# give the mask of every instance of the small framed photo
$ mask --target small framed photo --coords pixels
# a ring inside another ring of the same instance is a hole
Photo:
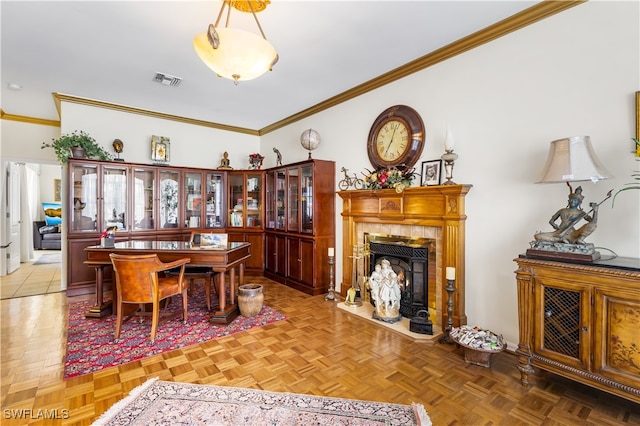
[[[61,179],[54,179],[54,201],[58,202],[61,201]]]
[[[441,181],[442,164],[442,160],[438,159],[439,160],[424,161],[422,163],[421,184],[422,186],[439,185]]]
[[[170,160],[170,139],[167,137],[157,136],[153,135],[151,142],[151,159],[156,163],[167,164]]]
[[[216,233],[201,233],[200,236],[200,248],[211,249],[226,249],[228,244],[228,234]]]

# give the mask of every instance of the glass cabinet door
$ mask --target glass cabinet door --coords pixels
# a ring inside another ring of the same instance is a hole
[[[215,173],[206,173],[206,195],[205,218],[205,228],[219,228],[224,226],[223,222],[224,218],[223,210],[224,186],[223,175]]]
[[[278,170],[276,176],[276,180],[275,184],[276,188],[276,229],[281,230],[285,230],[285,206],[286,200],[285,196],[286,174],[284,170]]]
[[[246,187],[247,193],[245,206],[246,212],[246,227],[262,227],[262,174],[247,174]]]
[[[102,224],[99,230],[103,231],[110,227],[115,227],[116,231],[123,230],[128,230],[130,226],[128,222],[129,218],[129,211],[127,203],[127,168],[106,167],[103,167],[102,202],[102,211],[103,213]]]
[[[179,212],[178,206],[179,204],[179,181],[180,173],[175,171],[160,170],[159,175],[159,227],[164,228],[178,228]]]
[[[243,183],[244,179],[244,174],[231,174],[228,176],[229,182],[229,210],[228,227],[243,227],[244,225],[243,215],[244,197],[244,187]]]
[[[71,166],[70,177],[71,193],[74,199],[70,200],[73,214],[70,214],[70,224],[69,228],[73,231],[89,231],[94,232],[97,230],[98,210],[98,206],[97,202],[98,198],[98,175],[97,166],[89,165],[74,165]]]
[[[299,219],[298,205],[299,197],[298,193],[299,183],[299,176],[297,168],[292,168],[287,171],[288,196],[287,205],[288,212],[287,229],[289,231],[297,232],[299,228]]]
[[[275,171],[270,171],[266,172],[265,179],[265,227],[271,229],[275,228],[275,207],[276,203],[275,198]]]
[[[313,233],[313,170],[311,166],[306,166],[301,168],[301,213],[301,232],[306,233]]]
[[[184,181],[185,189],[185,209],[186,213],[185,218],[185,227],[190,228],[199,228],[201,225],[200,221],[202,216],[202,173],[186,172]]]
[[[263,222],[262,209],[262,191],[263,182],[262,173],[255,173],[247,172],[245,173],[231,173],[228,175],[229,183],[228,187],[229,193],[229,208],[228,227],[261,227]]]
[[[134,216],[133,225],[133,230],[147,230],[155,228],[155,206],[157,197],[155,191],[155,170],[135,168],[133,172],[133,212]]]

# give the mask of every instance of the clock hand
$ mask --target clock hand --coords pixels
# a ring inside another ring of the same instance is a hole
[[[390,141],[388,145],[386,150],[385,151],[385,157],[387,153],[391,146],[392,145],[395,132],[396,128],[397,130],[398,125],[396,125],[393,129],[393,130]]]

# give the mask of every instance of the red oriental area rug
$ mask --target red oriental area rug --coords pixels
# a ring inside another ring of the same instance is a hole
[[[189,346],[286,319],[284,315],[265,305],[257,316],[250,318],[239,316],[229,325],[214,325],[209,322],[209,312],[206,308],[203,286],[196,286],[188,301],[188,323],[183,324],[181,315],[160,322],[154,344],[149,340],[151,318],[143,318],[142,323],[134,317],[123,324],[119,341],[114,343],[115,315],[102,318],[85,318],[85,312],[94,304],[90,301],[69,303],[69,314],[64,378],[68,379],[141,359],[150,356]],[[164,311],[179,311],[183,302],[178,295]],[[212,297],[212,310],[217,309],[215,297]]]

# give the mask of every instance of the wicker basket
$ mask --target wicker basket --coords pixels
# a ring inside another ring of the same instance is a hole
[[[456,341],[456,343],[464,348],[465,356],[465,361],[468,363],[484,367],[490,367],[490,363],[491,355],[503,351],[506,347],[506,342],[500,349],[492,350],[488,350],[477,348],[473,348]]]

